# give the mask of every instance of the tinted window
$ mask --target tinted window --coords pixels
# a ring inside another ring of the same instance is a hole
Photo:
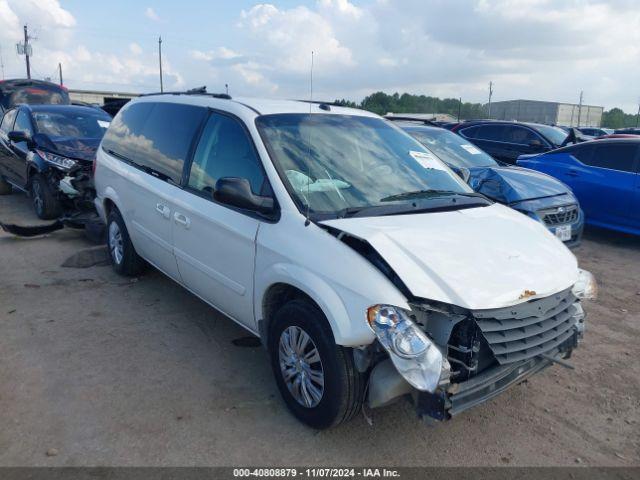
[[[15,124],[13,129],[16,131],[24,132],[30,135],[34,134],[33,133],[31,123],[29,116],[24,110],[20,110],[17,116]]]
[[[580,145],[576,145],[569,148],[566,151],[577,159],[581,162],[585,164],[590,164],[593,154],[594,150],[594,146],[589,144],[584,144]]]
[[[225,115],[213,114],[208,120],[195,153],[188,184],[193,189],[209,193],[213,192],[217,180],[224,177],[233,177],[244,178],[249,181],[253,193],[260,194],[264,183],[264,176],[260,161],[246,132],[238,121]]]
[[[175,183],[180,183],[184,163],[188,155],[192,142],[207,111],[205,108],[189,105],[166,103],[137,103],[125,108],[113,121],[103,143],[103,148],[110,150],[140,166],[150,168],[160,177],[169,179]]]
[[[6,113],[3,118],[2,123],[0,127],[1,130],[6,133],[10,132],[12,130],[14,121],[16,116],[16,110],[11,110]]]
[[[605,144],[594,146],[594,153],[591,158],[584,162],[591,166],[629,172],[634,172],[634,163],[638,150],[638,145],[634,143],[624,144],[611,144]]]
[[[478,129],[474,138],[483,140],[498,141],[504,141],[505,133],[505,127],[502,125],[481,125]]]
[[[478,130],[479,127],[475,126],[472,127],[464,128],[458,131],[465,137],[470,138],[476,138],[476,134]]]
[[[517,144],[528,145],[535,140],[542,142],[541,138],[530,130],[526,128],[519,126],[505,126],[504,133],[504,141]]]

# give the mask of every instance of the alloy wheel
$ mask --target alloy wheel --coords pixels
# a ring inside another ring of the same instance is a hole
[[[114,221],[110,223],[108,232],[109,240],[109,246],[110,252],[114,262],[118,265],[120,265],[122,261],[124,254],[124,250],[123,243],[122,234],[118,225],[117,222]]]
[[[324,391],[324,371],[320,355],[316,345],[308,334],[301,328],[297,326],[290,326],[282,332],[279,342],[279,361],[282,377],[290,393],[299,404],[307,408],[316,407],[322,399]]]

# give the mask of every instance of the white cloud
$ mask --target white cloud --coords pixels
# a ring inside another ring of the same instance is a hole
[[[145,16],[149,19],[156,22],[162,21],[161,20],[159,16],[152,7],[147,7],[145,11]]]
[[[138,43],[134,42],[129,45],[129,51],[134,55],[141,55],[143,51],[142,47],[138,44]]]

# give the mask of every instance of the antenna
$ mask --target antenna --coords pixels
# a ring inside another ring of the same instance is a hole
[[[305,226],[308,226],[310,223],[309,215],[310,217],[310,190],[311,170],[310,166],[311,154],[311,133],[313,128],[309,129],[308,145],[307,168],[307,200],[305,220]],[[309,119],[311,120],[312,111],[313,103],[313,77],[314,57],[314,53],[312,50],[311,53],[310,85]]]

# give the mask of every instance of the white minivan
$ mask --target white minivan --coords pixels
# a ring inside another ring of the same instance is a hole
[[[413,402],[419,416],[445,420],[489,399],[553,363],[564,364],[583,335],[585,315],[580,300],[595,296],[596,286],[591,274],[578,268],[576,258],[543,225],[473,192],[457,175],[407,134],[373,113],[321,103],[233,98],[199,91],[144,96],[130,102],[115,116],[98,152],[95,171],[96,207],[107,224],[109,249],[116,272],[136,276],[147,262],[259,337],[267,349],[277,384],[288,409],[301,421],[317,429],[334,426],[353,417],[365,404],[371,408],[385,406],[403,397]]]

